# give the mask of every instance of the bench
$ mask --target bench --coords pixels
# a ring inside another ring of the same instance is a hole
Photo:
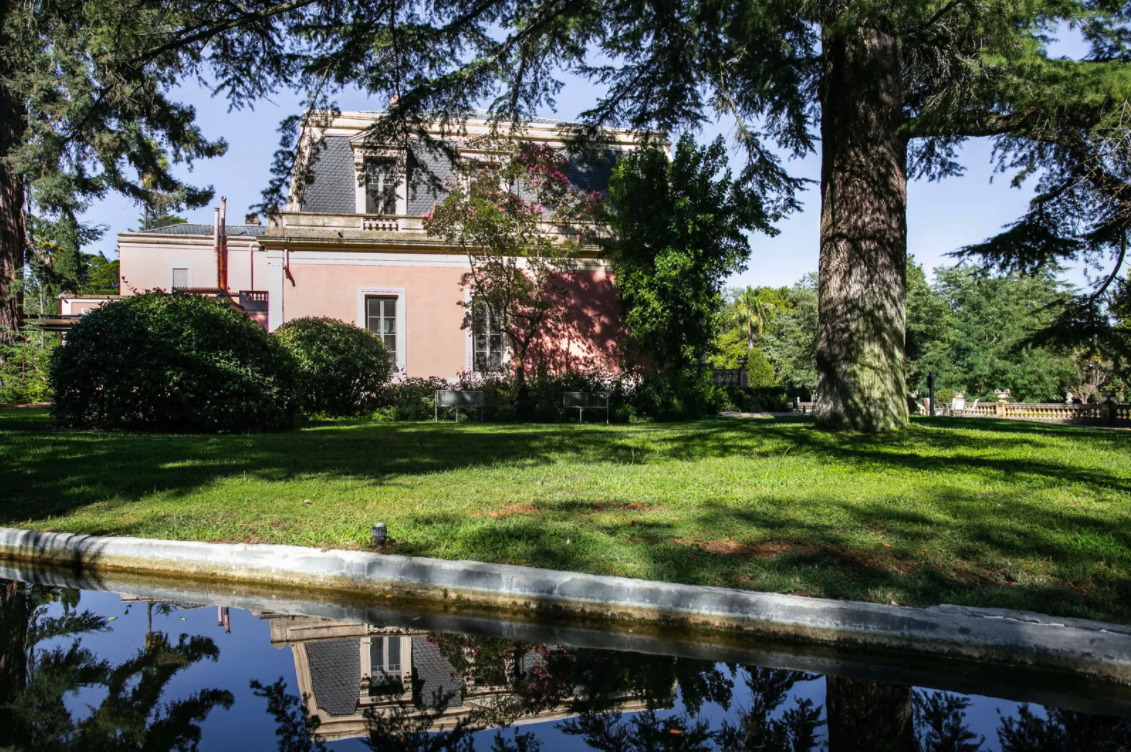
[[[798,395],[792,403],[792,407],[793,411],[803,414],[810,414],[814,413],[816,406],[816,401],[802,402]]]
[[[434,405],[435,419],[438,423],[439,409],[454,409],[456,413],[456,422],[458,422],[460,408],[469,409],[480,408],[482,420],[484,404],[484,392],[477,390],[472,391],[458,390],[436,390],[434,394]]]
[[[583,413],[585,409],[604,409],[606,413],[606,423],[609,424],[609,393],[566,392],[563,396],[563,407],[568,410],[577,409],[579,413],[579,422],[583,421]]]

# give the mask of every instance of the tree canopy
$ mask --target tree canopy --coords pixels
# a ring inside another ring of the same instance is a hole
[[[822,212],[820,314],[818,345],[819,419],[827,426],[867,430],[895,429],[905,422],[905,336],[906,180],[958,174],[957,149],[968,137],[994,138],[998,166],[1018,179],[1038,178],[1038,198],[1013,227],[967,252],[1007,270],[1030,270],[1063,258],[1113,258],[1113,281],[1125,255],[1128,209],[1126,116],[1131,85],[1129,8],[1123,3],[1083,0],[822,0],[814,2],[699,0],[662,4],[631,0],[447,0],[429,3],[341,0],[250,0],[244,3],[49,0],[5,5],[0,36],[0,297],[7,303],[22,260],[24,198],[48,219],[73,224],[84,203],[114,189],[142,203],[156,192],[183,194],[185,206],[200,206],[210,193],[175,180],[171,165],[223,153],[225,142],[207,138],[195,124],[193,110],[173,100],[174,86],[198,76],[234,106],[248,105],[282,85],[307,93],[309,106],[332,113],[335,93],[354,85],[391,105],[368,137],[386,145],[408,145],[437,121],[451,133],[472,110],[485,104],[493,120],[520,123],[554,104],[566,72],[581,75],[603,88],[572,136],[599,139],[602,124],[687,132],[714,118],[730,119],[746,160],[736,178],[761,199],[770,223],[796,208],[804,181],[788,172],[770,146],[798,156],[820,150]],[[284,145],[263,204],[277,207],[296,168],[294,144],[313,120],[307,112],[283,121]],[[1049,38],[1064,28],[1083,35],[1089,53],[1081,61],[1050,57]],[[1092,299],[1068,310],[1066,321],[1099,326]],[[13,305],[0,306],[0,330],[13,328]]]
[[[727,276],[744,270],[750,247],[743,230],[770,230],[765,209],[759,197],[734,180],[726,164],[725,144],[720,138],[708,147],[699,147],[686,135],[677,144],[672,158],[652,147],[625,155],[614,169],[609,186],[609,223],[613,233],[606,243],[606,253],[616,280],[623,317],[638,354],[660,371],[696,370],[710,353],[717,320],[724,307],[723,290]]]
[[[910,389],[925,394],[928,373],[934,371],[936,390],[965,391],[968,399],[994,399],[994,389],[1010,388],[1012,400],[1035,402],[1064,401],[1069,391],[1078,399],[1102,400],[1102,391],[1123,389],[1127,363],[1117,354],[1103,348],[1065,347],[1053,342],[1037,342],[1037,335],[1070,306],[1073,292],[1049,272],[1033,275],[992,273],[968,262],[935,268],[933,284],[912,257],[907,264],[907,376]],[[750,353],[751,379],[758,375],[758,385],[785,386],[788,395],[808,396],[816,390],[817,280],[810,275],[791,288],[754,288],[758,294],[780,300],[781,311]],[[723,350],[729,342],[745,344],[742,325],[733,323],[721,332],[716,344]],[[757,364],[764,358],[773,368],[767,382]],[[724,356],[730,356],[734,349],[725,349]]]

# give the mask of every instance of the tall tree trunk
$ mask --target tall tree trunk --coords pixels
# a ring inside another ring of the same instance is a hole
[[[830,752],[917,752],[918,747],[914,733],[913,690],[909,687],[826,676],[826,711]]]
[[[26,686],[26,646],[28,623],[24,594],[19,583],[9,580],[0,580],[0,708],[14,701]],[[18,745],[21,740],[16,721],[9,718],[0,721],[0,747],[5,748]],[[5,713],[0,713],[0,718],[4,717]]]
[[[902,84],[900,51],[894,38],[874,31],[862,31],[851,36],[826,38],[822,109],[822,213],[819,276],[819,298],[817,415],[819,423],[826,427],[871,432],[902,428],[907,422],[904,369],[905,327],[906,200],[907,141],[897,132],[902,116]]]
[[[532,335],[528,331],[525,338],[520,341],[513,337],[515,356],[513,360],[514,371],[516,379],[516,392],[511,402],[515,412],[515,418],[520,423],[530,422],[532,415],[533,403],[529,396],[529,392],[526,382],[526,355],[531,343]]]
[[[15,284],[24,267],[25,239],[23,218],[24,190],[22,179],[9,170],[6,159],[23,140],[25,121],[23,105],[8,87],[0,83],[0,344],[14,343],[22,322],[22,292],[16,289]],[[0,33],[0,81],[7,72],[3,59],[10,43],[6,36]],[[6,19],[9,3],[0,3],[5,10],[0,10],[0,29]]]

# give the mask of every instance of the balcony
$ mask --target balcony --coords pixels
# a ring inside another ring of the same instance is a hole
[[[402,239],[406,241],[427,242],[422,217],[403,215],[377,215],[350,213],[323,213],[286,211],[272,220],[269,225],[266,238],[281,237],[316,240],[330,238],[346,240],[388,239]],[[577,229],[566,225],[543,222],[543,230],[560,237],[577,236]],[[606,231],[599,231],[598,235],[605,235]]]
[[[268,308],[268,293],[265,291],[253,291],[241,290],[239,293],[239,303],[240,307],[249,312],[267,312]]]
[[[371,237],[375,235],[406,234],[424,236],[423,219],[418,216],[404,216],[359,214],[353,213],[345,214],[302,212],[284,212],[278,219],[272,222],[268,229],[268,235],[305,236],[325,236],[329,234],[341,237]]]

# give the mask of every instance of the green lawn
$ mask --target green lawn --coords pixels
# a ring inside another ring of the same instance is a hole
[[[95,534],[367,548],[372,523],[387,522],[395,553],[500,562],[654,579],[914,605],[949,603],[1022,608],[1131,623],[1131,432],[983,420],[918,420],[903,434],[875,437],[830,434],[799,420],[715,420],[689,424],[614,426],[324,423],[285,435],[227,436],[114,435],[54,430],[43,410],[0,409],[0,525]]]

